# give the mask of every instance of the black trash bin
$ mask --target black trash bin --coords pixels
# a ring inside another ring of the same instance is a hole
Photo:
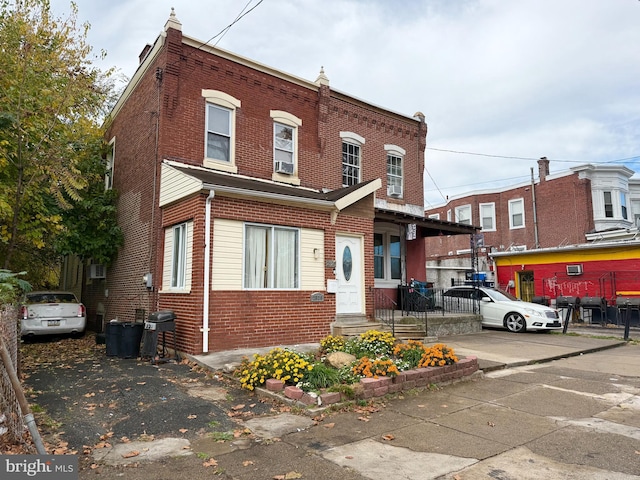
[[[116,356],[120,358],[138,358],[140,351],[140,345],[142,337],[144,325],[142,323],[122,322],[110,322],[106,325],[105,332],[106,356]]]
[[[119,322],[108,322],[105,327],[105,333],[106,355],[109,356],[118,356],[119,351],[120,337],[121,331]]]
[[[141,323],[134,323],[129,322],[125,323],[121,323],[121,333],[120,342],[118,350],[118,358],[138,358],[140,351],[140,345],[143,333],[144,325]]]

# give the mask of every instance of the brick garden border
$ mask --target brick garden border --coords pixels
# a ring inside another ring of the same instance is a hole
[[[472,375],[479,370],[477,356],[470,356],[459,360],[456,364],[439,367],[428,367],[409,370],[401,372],[396,377],[361,378],[360,383],[363,392],[352,399],[348,399],[345,395],[338,392],[328,392],[317,396],[310,394],[295,386],[285,386],[281,380],[272,378],[267,380],[265,386],[266,390],[274,394],[282,394],[288,399],[309,406],[314,405],[327,406],[349,400],[371,399],[389,394],[398,393],[416,388],[426,387],[433,384],[441,384],[455,382]]]

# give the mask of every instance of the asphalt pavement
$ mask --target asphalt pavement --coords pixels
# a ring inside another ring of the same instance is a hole
[[[640,344],[623,340],[619,331],[598,329],[570,335],[529,333],[519,334],[488,330],[475,334],[438,338],[461,356],[476,355],[484,372],[459,383],[392,396],[372,404],[353,405],[350,409],[308,412],[243,391],[222,372],[258,350],[215,353],[191,357],[193,363],[151,365],[147,362],[106,358],[100,350],[78,368],[56,368],[55,363],[34,373],[27,381],[35,387],[34,400],[61,423],[59,437],[75,448],[91,445],[79,478],[172,479],[181,475],[195,480],[216,474],[219,478],[245,480],[297,478],[319,480],[405,479],[410,480],[435,479],[640,479]],[[290,346],[311,351],[317,344]]]

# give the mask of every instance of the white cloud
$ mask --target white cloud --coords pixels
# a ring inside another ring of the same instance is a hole
[[[406,115],[424,111],[429,125],[428,147],[535,159],[543,155],[551,159],[551,173],[574,166],[556,159],[601,163],[640,155],[640,62],[637,51],[640,40],[640,2],[631,0],[431,0],[265,0],[219,39],[220,47],[303,78],[314,80],[323,65],[333,88]],[[235,0],[168,1],[124,0],[77,0],[80,18],[92,24],[89,40],[96,49],[109,52],[104,67],[117,66],[130,77],[135,70],[138,55],[146,43],[152,43],[162,29],[174,5],[185,34],[206,42],[232,22],[246,3]],[[427,168],[445,196],[498,184],[500,179],[527,179],[536,160],[517,160],[426,150]],[[427,202],[431,204],[443,201],[427,175],[425,182]],[[69,9],[66,0],[52,0],[53,10],[62,14]],[[628,167],[639,170],[640,157]],[[259,0],[250,1],[248,8],[255,6]]]

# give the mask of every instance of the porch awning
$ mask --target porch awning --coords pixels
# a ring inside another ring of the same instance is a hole
[[[375,220],[404,225],[415,224],[421,237],[429,237],[443,235],[452,235],[475,234],[481,227],[476,226],[445,221],[402,212],[398,211],[379,208],[375,208]]]

